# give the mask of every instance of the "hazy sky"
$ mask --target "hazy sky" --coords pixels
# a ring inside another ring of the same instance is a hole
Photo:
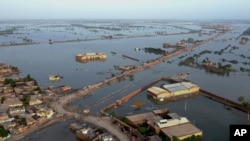
[[[250,19],[249,12],[250,14],[250,4],[249,0],[0,0],[0,19]]]

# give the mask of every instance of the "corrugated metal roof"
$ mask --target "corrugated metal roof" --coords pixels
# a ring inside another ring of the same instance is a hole
[[[177,91],[184,90],[194,87],[197,87],[197,85],[195,85],[189,82],[181,82],[183,83],[178,83],[163,85],[162,87],[167,90],[173,92]]]
[[[182,82],[181,84],[185,87],[190,88],[198,86],[196,85],[195,85],[189,82]]]
[[[169,91],[173,92],[183,90],[184,90],[188,89],[179,83],[175,83],[177,84],[163,85],[163,88]]]
[[[167,92],[167,91],[161,88],[157,87],[152,87],[148,89],[148,91],[154,94],[158,94],[163,92]]]

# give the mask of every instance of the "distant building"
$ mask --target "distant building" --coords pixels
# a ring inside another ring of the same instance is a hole
[[[172,97],[172,96],[171,92],[168,91],[158,87],[152,87],[148,89],[147,90],[149,94],[153,99],[162,101],[166,98],[168,98]]]
[[[163,85],[162,88],[156,87],[152,87],[148,89],[147,88],[148,94],[149,96],[156,100],[163,101],[166,99],[176,96],[180,96],[193,93],[199,92],[199,88],[198,86],[193,84],[189,82],[180,82],[182,83],[178,83]]]
[[[3,121],[9,119],[9,115],[8,117],[7,113],[0,113],[0,121]]]
[[[170,138],[171,140],[174,136],[176,137],[180,140],[182,140],[186,138],[191,137],[193,135],[197,136],[201,136],[203,135],[202,131],[189,122],[188,123],[180,124],[166,128],[162,128],[161,131],[162,134]]]
[[[72,90],[72,87],[68,86],[62,86],[60,89],[61,92],[68,92]]]
[[[52,81],[59,81],[60,80],[60,76],[58,75],[49,75],[49,80]]]
[[[186,94],[194,93],[199,91],[199,87],[198,86],[193,84],[189,82],[182,82],[180,83],[176,83],[172,84],[164,85],[162,87],[173,94],[173,96],[185,95]]]
[[[93,60],[106,60],[107,59],[107,55],[104,53],[86,53],[84,54],[80,54],[76,55],[76,61],[83,62],[85,62]]]
[[[25,107],[24,107],[22,102],[14,102],[10,104],[9,109],[9,113],[12,117],[13,116],[21,114],[24,114],[25,112]]]
[[[30,99],[29,104],[31,106],[38,105],[43,103],[41,100],[37,99]]]
[[[161,110],[152,110],[154,111],[148,113],[144,113],[128,116],[126,116],[126,119],[130,122],[132,126],[137,127],[138,127],[143,124],[147,124],[150,128],[150,130],[154,131],[157,135],[163,135],[168,138],[172,141],[174,136],[181,140],[192,136],[193,135],[198,136],[202,136],[202,131],[196,127],[185,117],[181,117],[175,113],[169,113],[169,111],[164,109],[159,109]],[[156,139],[158,140],[160,138],[154,137],[150,139]]]

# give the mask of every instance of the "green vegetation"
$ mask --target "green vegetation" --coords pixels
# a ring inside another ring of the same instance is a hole
[[[98,128],[94,131],[97,132],[100,134],[103,134],[104,133],[104,129],[102,128]]]
[[[14,80],[10,78],[6,78],[4,82],[4,85],[6,85],[10,84],[11,87],[15,87],[16,85],[16,81],[14,81]]]
[[[239,102],[241,103],[246,99],[242,96],[240,96],[238,99]]]
[[[25,117],[22,117],[20,121],[21,121],[21,124],[26,125],[27,125],[27,122]]]
[[[38,87],[33,89],[33,91],[38,91],[40,93],[43,91],[41,89],[38,85]]]
[[[6,78],[4,82],[4,85],[6,85],[10,84],[11,87],[16,87],[16,82],[19,82],[24,81],[22,82],[34,81],[34,85],[38,85],[37,81],[31,77],[30,76],[29,74],[21,80],[16,81],[16,80],[11,79],[13,78]],[[37,90],[40,90],[40,88],[37,88]]]
[[[7,137],[9,133],[8,132],[8,131],[2,128],[0,128],[0,135],[2,138]]]
[[[149,130],[145,127],[141,126],[139,128],[138,126],[138,131],[142,134],[144,134]]]
[[[11,70],[12,68],[12,71],[16,72],[20,72],[19,71],[18,67],[16,67],[12,66]]]
[[[223,58],[222,61],[223,62],[229,62],[233,64],[237,64],[239,62],[236,60],[227,60]]]
[[[116,113],[113,111],[112,110],[111,115],[112,117],[116,117]]]
[[[13,117],[17,120],[21,118],[17,115],[16,115]]]
[[[200,53],[196,54],[194,54],[192,58],[198,59],[200,57],[205,54],[211,54],[213,52],[209,50],[203,50],[205,51],[201,51]]]
[[[194,54],[193,57],[189,57],[185,59],[186,60],[180,62],[178,65],[181,66],[187,66],[195,68],[204,69],[205,69],[206,72],[213,73],[219,75],[229,75],[229,73],[234,71],[236,71],[232,69],[232,65],[231,64],[227,64],[223,65],[224,64],[218,63],[216,66],[216,63],[213,63],[207,58],[202,61],[202,64],[197,63],[196,59],[195,58],[199,57],[199,54]],[[236,60],[232,60],[232,61],[229,62],[231,63],[237,63],[237,61]],[[204,52],[201,52],[201,54],[204,54]],[[207,52],[209,51],[204,51]]]
[[[177,65],[182,66],[186,66],[194,64],[195,60],[194,57],[189,57],[187,58],[183,61],[182,61]]]
[[[113,73],[112,72],[111,77],[117,76]]]
[[[124,117],[120,120],[123,122],[129,125],[131,125],[131,122],[126,118]]]
[[[222,55],[224,52],[224,51],[228,49],[231,45],[229,44],[228,46],[224,48],[219,51],[214,51],[214,54]],[[236,49],[235,45],[232,49]],[[230,52],[232,51],[231,49]]]
[[[242,105],[250,108],[250,100],[244,100],[246,99],[242,96],[240,96],[239,95],[238,100]]]
[[[5,97],[1,97],[1,103],[2,103],[7,99]]]
[[[129,75],[129,81],[134,81],[134,75]]]
[[[159,55],[165,55],[166,53],[166,51],[159,48],[146,47],[145,49],[144,49],[146,53],[153,53]]]
[[[23,77],[23,81],[25,82],[32,81],[34,81],[34,85],[38,85],[37,81],[28,74],[27,75],[24,79]]]
[[[250,35],[250,26],[248,29],[243,32],[243,35]]]
[[[213,52],[209,50],[203,50],[205,51],[201,51],[198,55],[200,56],[206,54],[211,54]]]
[[[245,68],[241,67],[240,66],[240,71],[243,72],[249,72],[250,74],[250,69]]]
[[[25,94],[24,96],[23,94],[23,99],[22,100],[23,104],[25,107],[29,105],[30,97],[30,95],[29,94]]]

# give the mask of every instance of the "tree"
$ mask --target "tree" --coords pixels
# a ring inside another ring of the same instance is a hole
[[[16,120],[21,118],[17,115],[14,116],[14,117]]]
[[[1,98],[1,103],[5,102],[3,101],[7,99],[4,97]]]
[[[25,117],[23,117],[21,118],[21,122],[23,125],[27,125],[27,122]]]
[[[114,77],[116,75],[113,73],[112,72],[111,77]]]
[[[141,125],[138,129],[138,130],[141,134],[145,134],[147,132],[147,128],[142,126]]]
[[[116,114],[113,110],[111,113],[112,117],[116,117]]]
[[[16,86],[16,82],[12,79],[10,79],[6,78],[4,82],[4,85],[10,84],[12,86],[10,87],[15,87]]]
[[[8,131],[2,128],[0,128],[0,137],[5,138],[3,137],[7,137],[9,133],[8,132]]]
[[[134,79],[134,75],[129,75],[129,81],[133,81]]]
[[[173,141],[181,141],[175,136],[173,136]]]
[[[245,98],[243,96],[239,96],[238,99],[238,100],[240,103],[244,102]]]
[[[29,104],[30,99],[30,95],[29,94],[25,94],[24,96],[23,94],[23,100],[22,98],[23,104],[24,106],[28,106]]]

